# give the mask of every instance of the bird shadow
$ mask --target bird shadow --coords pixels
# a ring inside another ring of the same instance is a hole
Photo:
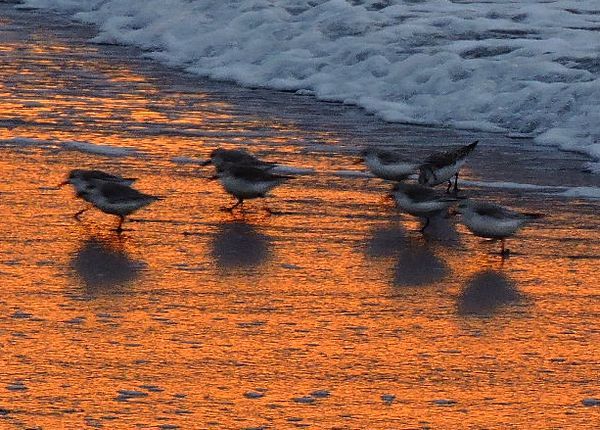
[[[477,273],[467,281],[463,289],[458,297],[457,306],[459,315],[469,315],[490,316],[499,311],[503,306],[511,304],[517,303],[523,299],[523,295],[518,290],[514,282],[501,271],[491,269],[487,269]]]
[[[270,254],[270,238],[264,234],[260,233],[251,225],[239,220],[235,220],[219,224],[212,238],[211,245],[211,254],[218,267],[223,270],[241,268],[250,268],[259,266],[265,262]]]
[[[148,265],[144,262],[131,258],[123,248],[122,243],[118,237],[111,239],[101,239],[97,237],[91,237],[74,253],[70,264],[71,268],[81,282],[85,295],[91,297],[103,295],[120,294],[125,286],[133,282],[140,277],[142,272]]]
[[[401,224],[393,224],[374,229],[366,243],[364,251],[367,256],[374,259],[394,259],[392,282],[394,286],[423,286],[432,284],[444,278],[449,272],[449,268],[430,248],[422,239],[409,236]]]
[[[405,229],[399,225],[394,224],[374,229],[366,243],[365,249],[365,253],[368,257],[375,258],[385,258],[397,255],[399,253],[407,246],[408,240]]]
[[[394,268],[394,273],[393,284],[396,286],[424,286],[433,284],[445,278],[449,273],[449,268],[443,260],[436,256],[434,252],[425,245],[417,244],[412,244],[401,251],[397,259]]]
[[[422,234],[428,242],[434,242],[448,248],[457,248],[460,244],[460,238],[455,226],[455,223],[449,218],[445,216],[437,216],[431,218],[430,223]]]

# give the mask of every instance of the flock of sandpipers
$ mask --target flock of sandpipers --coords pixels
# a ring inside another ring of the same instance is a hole
[[[400,152],[370,147],[361,152],[362,159],[373,175],[395,183],[391,193],[399,210],[425,220],[422,232],[428,227],[430,218],[442,214],[461,214],[463,222],[471,232],[477,236],[501,241],[501,256],[506,256],[510,252],[505,247],[505,239],[513,235],[527,222],[542,215],[516,212],[496,204],[467,199],[458,195],[458,172],[477,145],[477,141],[470,144],[446,151],[433,153],[421,162],[410,161]],[[272,171],[278,164],[260,159],[245,150],[220,148],[213,150],[203,165],[213,164],[217,173],[210,179],[218,179],[227,193],[235,197],[238,202],[224,210],[233,211],[237,208],[242,209],[245,200],[265,197],[270,190],[293,177],[276,173]],[[118,216],[120,221],[116,230],[120,234],[125,217],[159,199],[158,197],[143,193],[131,187],[135,179],[122,177],[97,170],[74,169],[61,185],[72,184],[77,196],[103,212]],[[431,187],[448,182],[446,194],[439,194]],[[418,170],[418,183],[405,182]],[[75,214],[76,219],[89,208],[88,206]]]

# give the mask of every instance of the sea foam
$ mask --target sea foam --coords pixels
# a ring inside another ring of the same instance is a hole
[[[100,31],[94,42],[137,45],[147,51],[147,55],[166,63],[206,77],[234,81],[243,85],[297,91],[302,94],[313,94],[320,99],[358,105],[386,120],[491,131],[523,136],[532,136],[540,143],[587,154],[598,163],[600,159],[600,68],[597,49],[600,44],[600,2],[593,0],[456,1],[444,0],[252,0],[233,2],[218,0],[26,0],[22,7],[51,8],[68,13],[76,19],[97,25]]]

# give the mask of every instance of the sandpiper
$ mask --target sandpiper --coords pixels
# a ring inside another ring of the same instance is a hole
[[[473,234],[480,237],[492,239],[501,240],[501,254],[503,257],[508,255],[511,251],[505,248],[505,239],[512,236],[525,224],[535,219],[542,217],[542,214],[532,213],[520,213],[492,203],[468,200],[464,200],[458,205],[456,211],[462,215],[462,221]]]
[[[115,215],[119,217],[119,223],[116,229],[117,232],[122,232],[122,225],[126,216],[150,204],[159,199],[158,197],[142,193],[124,184],[99,180],[90,180],[85,188],[82,192],[84,199],[90,202],[104,213]]]
[[[237,201],[234,205],[226,210],[230,211],[243,204],[244,200],[265,197],[269,191],[286,180],[294,178],[292,176],[280,175],[256,166],[240,164],[224,163],[221,166],[221,171],[217,174],[222,185],[227,192],[235,197]]]
[[[372,147],[362,150],[361,155],[365,163],[371,172],[376,176],[385,180],[396,181],[402,181],[409,177],[419,167],[417,163],[409,160],[400,153],[395,151],[386,150],[379,148]]]
[[[137,178],[125,178],[117,175],[113,175],[100,170],[73,169],[69,174],[68,178],[58,185],[61,186],[71,184],[74,188],[77,197],[81,198],[89,203],[93,203],[88,198],[89,193],[86,193],[85,190],[92,181],[101,181],[120,184],[128,186],[135,182]],[[87,211],[91,207],[87,207],[75,213],[74,218],[79,220],[80,215]]]
[[[423,233],[429,224],[431,217],[444,213],[457,199],[446,197],[441,197],[432,189],[417,184],[397,183],[392,190],[392,196],[394,197],[397,207],[402,211],[414,216],[425,218],[425,223],[421,230]]]
[[[451,179],[454,175],[454,192],[458,192],[457,182],[460,168],[464,165],[468,156],[475,148],[479,141],[476,141],[468,145],[453,150],[444,152],[436,152],[427,157],[419,167],[420,172],[418,180],[419,184],[429,186],[434,186],[448,181],[448,187],[446,191],[448,194],[452,185]]]
[[[229,149],[219,148],[212,151],[208,160],[201,164],[204,166],[210,164],[214,165],[218,173],[224,170],[225,164],[231,164],[251,166],[265,170],[273,169],[276,165],[276,163],[269,162],[261,160],[247,151],[238,149]]]

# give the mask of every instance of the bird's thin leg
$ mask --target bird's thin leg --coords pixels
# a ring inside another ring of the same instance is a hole
[[[505,248],[505,239],[501,239],[501,254],[503,258],[505,258],[509,256],[510,252],[510,250]]]
[[[381,203],[386,203],[390,201],[394,201],[394,197],[392,193],[388,193],[384,195],[381,200],[383,202]]]
[[[125,219],[126,218],[122,215],[119,215],[119,223],[116,229],[114,230],[118,233],[121,233],[123,230],[122,225]]]
[[[273,210],[265,203],[263,207],[263,210],[266,212],[267,216],[276,215],[281,215],[285,213],[277,210]]]
[[[237,202],[231,207],[227,208],[224,209],[227,211],[231,212],[238,206],[243,204],[243,199],[239,198],[238,198]]]
[[[424,233],[425,230],[428,226],[430,222],[430,218],[428,217],[426,217],[425,220],[426,220],[424,225],[420,230],[421,233]]]
[[[459,176],[458,171],[455,175],[454,189],[454,193],[458,193],[459,190],[457,185],[458,177]]]
[[[77,212],[73,217],[78,221],[80,221],[80,215],[81,215],[85,212],[91,208],[87,207]]]
[[[446,192],[446,193],[450,193],[450,190],[452,186],[452,182],[450,178],[448,181],[448,186]]]

